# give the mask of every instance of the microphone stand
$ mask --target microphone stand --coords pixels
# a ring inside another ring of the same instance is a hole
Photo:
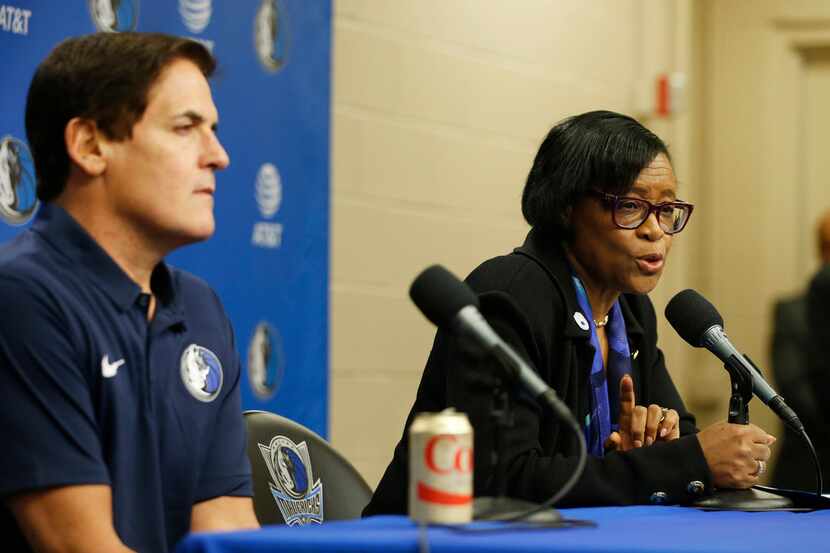
[[[698,500],[691,505],[708,510],[729,510],[762,511],[794,508],[794,502],[789,498],[773,493],[753,488],[736,490],[732,489],[718,489],[712,496]],[[729,403],[728,423],[749,425],[749,403],[753,396],[753,383],[752,376],[742,363],[738,362],[733,354],[724,365],[730,376],[732,392]]]
[[[749,404],[753,395],[753,385],[751,376],[742,364],[735,362],[729,362],[724,365],[730,376],[732,393],[730,397],[728,419],[728,423],[749,425]]]
[[[511,394],[509,390],[505,389],[503,379],[496,378],[497,383],[492,387],[493,393],[492,407],[490,417],[495,424],[494,447],[490,455],[490,465],[494,468],[493,485],[497,495],[492,497],[488,496],[474,498],[473,506],[473,519],[478,520],[514,520],[517,516],[539,508],[540,504],[507,497],[506,458],[504,454],[505,435],[512,430],[515,425],[515,420],[511,406]],[[551,508],[538,511],[524,520],[536,523],[555,523],[562,520],[561,516],[555,509]]]

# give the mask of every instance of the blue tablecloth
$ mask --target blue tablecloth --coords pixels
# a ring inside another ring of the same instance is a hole
[[[430,553],[532,552],[537,551],[569,553],[710,553],[810,553],[830,550],[830,510],[804,513],[780,512],[710,512],[680,507],[641,506],[565,509],[560,512],[567,518],[593,521],[598,526],[561,529],[492,531],[480,533],[465,533],[442,527],[428,527],[425,535]],[[414,553],[419,551],[419,528],[405,517],[381,516],[361,520],[334,522],[298,528],[274,526],[255,531],[190,535],[179,544],[176,553],[244,553],[355,552]],[[472,528],[494,527],[493,523],[473,523]]]

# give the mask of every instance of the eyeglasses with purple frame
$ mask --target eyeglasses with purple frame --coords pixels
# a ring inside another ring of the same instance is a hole
[[[612,206],[612,220],[617,227],[624,229],[635,229],[639,227],[650,217],[651,213],[655,213],[660,228],[667,234],[672,235],[680,232],[685,228],[694,208],[693,204],[680,201],[666,202],[655,204],[640,198],[620,196],[593,189],[590,191]]]

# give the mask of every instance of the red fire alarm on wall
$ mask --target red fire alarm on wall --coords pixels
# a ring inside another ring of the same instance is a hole
[[[673,74],[662,73],[657,76],[655,85],[654,106],[654,115],[661,117],[667,117],[674,114],[681,113],[685,108],[685,99],[686,77],[684,73],[671,73]]]
[[[671,111],[671,98],[669,76],[665,74],[662,74],[657,76],[656,85],[656,95],[655,114],[662,117],[670,115]]]

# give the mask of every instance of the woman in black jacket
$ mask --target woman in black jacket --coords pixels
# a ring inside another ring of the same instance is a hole
[[[478,294],[482,313],[501,337],[526,359],[567,404],[581,425],[590,454],[583,476],[560,504],[564,506],[650,503],[688,503],[717,487],[746,488],[757,482],[770,455],[772,437],[758,427],[718,423],[698,432],[666,369],[657,341],[655,312],[647,295],[659,282],[673,239],[687,224],[693,205],[677,200],[677,185],[667,148],[659,138],[630,117],[599,110],[572,117],[554,126],[540,147],[522,194],[522,212],[532,228],[523,245],[509,254],[485,261],[468,276],[467,283]],[[493,382],[512,388],[493,361],[479,358],[454,337],[439,330],[406,425],[407,429],[416,413],[452,407],[467,414],[474,428],[475,496],[495,495],[501,485],[510,497],[541,502],[559,490],[577,465],[577,441],[569,428],[518,390],[511,391],[514,427],[501,433],[498,455],[505,467],[504,482],[497,482],[493,455],[498,428],[493,416]],[[406,431],[364,515],[407,512],[408,456]]]

